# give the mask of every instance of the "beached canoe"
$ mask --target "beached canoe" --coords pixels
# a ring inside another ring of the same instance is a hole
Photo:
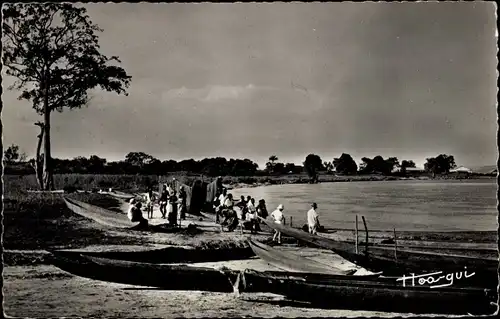
[[[76,200],[65,197],[63,198],[68,208],[75,213],[82,216],[93,220],[100,224],[111,227],[126,229],[132,229],[138,226],[138,223],[133,223],[129,221],[126,215],[117,213],[98,206],[93,205]]]
[[[179,265],[153,264],[122,261],[73,254],[70,259],[67,254],[54,252],[52,263],[57,267],[69,273],[82,277],[97,280],[122,284],[152,287],[168,290],[194,290],[220,292],[233,292],[233,283],[237,275],[237,271],[232,271],[218,270],[213,268],[193,267],[186,265]]]
[[[154,225],[141,225],[138,223],[134,223],[129,220],[126,214],[114,212],[107,209],[65,197],[63,198],[68,208],[75,213],[82,216],[90,219],[102,225],[115,228],[132,230],[165,233],[179,232],[184,229],[166,224]],[[193,232],[197,231],[196,226],[190,228],[188,225],[187,232]]]
[[[101,194],[106,194],[116,198],[128,201],[133,198],[139,197],[135,194],[130,194],[122,192],[116,191],[112,191],[110,192],[101,192]]]
[[[344,281],[340,280],[323,283],[297,279],[285,279],[280,276],[274,278],[268,274],[249,270],[245,270],[240,275],[234,285],[240,293],[246,291],[251,292],[266,286],[267,292],[285,296],[292,300],[308,302],[317,307],[359,310],[367,310],[414,313],[467,314],[493,314],[496,309],[497,293],[495,289],[450,288],[402,287],[389,283]]]
[[[300,272],[315,273],[339,275],[351,275],[357,270],[344,270],[318,262],[314,260],[290,253],[281,251],[257,241],[247,240],[248,244],[255,254],[263,260],[276,267],[287,271]]]
[[[126,268],[135,273],[137,277],[146,276],[154,276],[159,273],[161,277],[168,273],[171,269],[176,270],[180,260],[174,261],[177,265],[173,268],[168,264],[157,264],[145,262],[137,262],[99,257],[85,252],[78,253],[78,251],[57,250],[51,252],[56,259],[62,259],[66,264],[70,261],[74,263],[95,264],[111,269],[116,268],[117,272]],[[379,274],[355,276],[356,275],[336,275],[315,273],[280,271],[260,271],[259,274],[272,280],[297,280],[320,284],[330,284],[338,282],[348,282],[354,284],[390,285],[404,287],[403,283],[396,278],[382,277],[379,278]],[[165,288],[160,278],[157,284],[154,279],[149,279],[145,282],[137,283],[137,281],[129,282],[127,278],[123,278],[118,282],[127,284],[146,285],[161,288]],[[80,271],[77,275],[89,278],[93,278],[93,273],[90,274]],[[235,279],[237,275],[237,270],[226,273],[231,276],[231,280]],[[117,281],[111,277],[102,280],[116,282]],[[259,288],[258,292],[267,292],[266,288]],[[93,265],[94,270],[99,268],[95,265]],[[407,285],[411,282],[408,280]]]
[[[175,286],[171,282],[172,278],[191,276],[193,281],[197,275],[206,275],[207,277],[197,279],[202,281],[212,279],[220,280],[220,274],[224,274],[230,283],[235,283],[240,271],[225,269],[220,271],[214,268],[179,265],[144,263],[96,257],[84,253],[80,253],[64,251],[52,251],[52,263],[61,269],[78,276],[98,280],[125,284],[145,286],[165,289],[194,290],[203,290],[222,289],[218,284],[215,288],[209,284],[205,286],[181,284]],[[298,272],[272,271],[262,271],[258,272],[262,278],[266,277],[272,280],[297,280],[320,284],[331,284],[336,282],[358,284],[376,284],[403,285],[391,278],[380,279],[373,276],[349,276]],[[251,292],[267,292],[267,284],[253,284]],[[223,291],[230,290],[226,287]]]
[[[408,275],[412,273],[419,273],[431,271],[450,271],[452,272],[467,269],[476,273],[473,281],[478,280],[496,286],[498,282],[497,270],[499,265],[498,258],[482,258],[462,255],[438,253],[421,250],[396,249],[388,247],[369,246],[367,251],[363,246],[359,246],[359,253],[356,253],[355,244],[347,242],[337,241],[317,235],[313,235],[303,231],[286,226],[281,224],[277,224],[269,220],[262,219],[269,227],[280,231],[286,235],[308,243],[318,247],[329,249],[333,251],[342,257],[369,270],[374,272],[383,271],[384,275],[395,276]]]
[[[180,247],[174,246],[158,248],[141,248],[127,249],[127,245],[119,249],[99,251],[88,249],[54,250],[60,256],[64,255],[67,259],[79,258],[79,255],[111,259],[137,262],[162,264],[173,263],[188,263],[215,262],[229,260],[239,260],[246,259],[256,256],[250,247],[227,248],[209,249],[197,249],[189,247]]]
[[[130,285],[135,285],[170,290],[194,290],[220,292],[268,292],[283,295],[294,300],[313,302],[317,306],[372,310],[408,312],[473,313],[488,313],[486,309],[493,298],[491,291],[486,289],[431,288],[425,287],[404,287],[388,279],[358,279],[353,276],[344,276],[281,272],[261,272],[246,270],[242,272],[228,269],[218,269],[185,265],[163,265],[114,260],[81,255],[68,257],[67,255],[55,252],[52,263],[61,269],[75,275],[91,279]]]

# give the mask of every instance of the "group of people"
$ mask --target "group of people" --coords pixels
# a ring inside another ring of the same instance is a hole
[[[319,217],[317,211],[317,207],[318,207],[316,203],[312,203],[311,208],[307,213],[307,217],[308,229],[309,233],[316,235],[319,228],[321,227],[319,221]],[[285,220],[285,217],[283,213],[285,207],[281,204],[270,215],[274,222],[278,224],[284,224]],[[281,242],[281,232],[276,229],[272,240],[280,244]]]
[[[235,230],[238,225],[241,221],[246,228],[251,230],[252,233],[260,232],[259,217],[265,219],[268,215],[266,204],[264,199],[259,200],[258,204],[255,203],[255,199],[250,196],[241,196],[239,201],[235,203],[232,194],[228,193],[226,188],[223,188],[221,193],[215,200],[213,204],[215,212],[216,223],[220,223],[222,227],[226,226],[229,232]],[[235,211],[234,207],[238,207],[240,214]],[[220,217],[224,218],[222,222]]]
[[[178,225],[178,220],[183,220],[186,218],[187,206],[187,195],[185,190],[182,184],[179,188],[178,194],[171,184],[164,184],[162,190],[159,201],[159,206],[161,214],[163,219],[167,218],[169,223],[170,224],[175,226]]]
[[[215,212],[215,222],[228,229],[228,231],[234,231],[240,224],[254,234],[261,230],[259,218],[264,219],[270,216],[275,223],[280,224],[285,224],[284,207],[281,203],[270,215],[268,213],[264,199],[260,199],[256,206],[255,198],[242,196],[236,204],[232,194],[228,193],[226,188],[222,188],[212,204]],[[175,226],[179,225],[179,221],[186,218],[187,206],[187,193],[181,185],[178,194],[175,189],[175,179],[172,183],[164,184],[159,199],[159,208],[163,219],[167,218],[170,225]],[[148,225],[148,220],[143,217],[141,209],[143,204],[135,199],[131,199],[128,214],[128,218],[133,222],[140,222],[140,225]],[[311,207],[307,213],[307,225],[309,233],[316,234],[320,226],[317,210],[317,204],[312,202]],[[154,203],[156,199],[151,186],[146,194],[146,209],[149,219],[153,218],[153,211]],[[281,231],[275,230],[273,241],[281,244]],[[239,214],[235,209],[237,206]]]
[[[170,225],[175,226],[179,225],[178,221],[186,218],[187,206],[187,194],[182,185],[179,188],[178,194],[174,187],[175,180],[170,183],[164,184],[158,202],[161,215],[161,218],[165,219],[167,218]],[[130,206],[128,214],[129,221],[135,222],[138,221],[143,223],[148,220],[144,218],[141,211],[142,203],[134,198],[130,200]],[[153,217],[154,205],[157,199],[153,191],[153,187],[149,187],[149,188],[145,195],[145,209],[147,213],[147,218],[152,219]]]

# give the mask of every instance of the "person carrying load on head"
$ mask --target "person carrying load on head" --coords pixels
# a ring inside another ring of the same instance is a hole
[[[169,193],[165,184],[163,184],[162,192],[160,196],[159,203],[160,211],[162,215],[161,219],[162,218],[165,219],[166,217],[167,212],[166,209],[168,202],[169,197]]]
[[[147,226],[148,224],[148,220],[143,217],[141,209],[143,203],[136,201],[133,197],[130,201],[130,205],[127,216],[131,222],[139,222],[140,227],[141,226]]]
[[[307,217],[309,233],[312,234],[316,235],[317,231],[320,226],[318,214],[316,210],[317,209],[317,205],[316,203],[312,203],[311,208],[307,213]]]
[[[284,217],[283,213],[284,207],[281,203],[277,208],[276,210],[271,213],[271,216],[276,224],[283,224],[284,222]],[[277,230],[275,230],[275,233],[273,237],[273,241],[277,241],[278,244],[281,244],[281,232]]]

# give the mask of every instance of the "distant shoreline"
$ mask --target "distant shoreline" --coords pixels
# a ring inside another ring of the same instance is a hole
[[[354,175],[350,176],[324,175],[320,177],[318,184],[325,183],[354,182],[366,182],[371,181],[375,182],[386,181],[399,181],[406,180],[410,181],[429,180],[429,181],[436,180],[485,180],[496,179],[496,176],[487,176],[483,175],[473,176],[469,178],[457,177],[441,177],[431,178],[426,176],[418,177],[380,176],[382,175]],[[247,179],[259,179],[262,181],[256,181],[252,183],[248,183],[237,181],[233,181],[234,177],[223,177],[223,183],[226,187],[228,186],[233,189],[250,188],[275,185],[304,184],[310,184],[309,178],[299,178],[301,177],[291,178],[285,175],[283,176],[248,177]],[[245,178],[239,178],[242,180]]]
[[[196,180],[203,180],[209,182],[213,181],[215,177],[202,176],[197,174],[183,173],[176,173],[172,172],[165,175],[121,175],[99,174],[54,174],[55,185],[55,189],[61,190],[67,187],[90,191],[94,189],[106,189],[111,188],[128,192],[145,192],[148,184],[155,183],[162,183],[170,181],[174,178],[181,182],[190,186]],[[222,176],[222,182],[226,187],[231,189],[242,188],[250,188],[274,185],[303,184],[310,184],[310,178],[305,174],[288,174],[286,175],[246,176]],[[358,182],[371,182],[412,180],[489,180],[496,179],[496,176],[480,175],[471,175],[467,178],[456,176],[438,176],[434,179],[427,176],[411,177],[373,175],[341,175],[325,174],[319,176],[319,183]],[[5,192],[9,194],[39,189],[34,174],[28,175],[14,175],[4,174]]]

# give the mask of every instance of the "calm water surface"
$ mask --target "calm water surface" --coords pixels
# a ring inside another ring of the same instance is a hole
[[[281,202],[285,207],[285,217],[293,216],[293,225],[303,225],[306,221],[306,213],[312,201],[317,203],[321,222],[325,227],[354,229],[355,216],[359,214],[360,226],[362,229],[361,215],[365,216],[369,229],[392,230],[422,230],[439,231],[462,230],[488,230],[497,231],[497,187],[496,180],[415,181],[355,182],[324,183],[315,185],[304,184],[277,185],[253,188],[237,189],[229,191],[237,198],[249,195],[255,198],[257,203],[260,198],[265,199],[270,214]]]

